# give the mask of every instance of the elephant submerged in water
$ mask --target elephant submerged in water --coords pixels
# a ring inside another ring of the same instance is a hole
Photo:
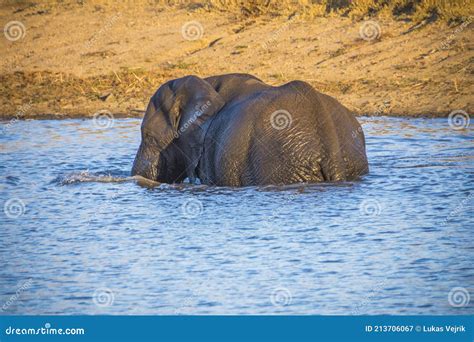
[[[318,92],[307,83],[300,81],[293,81],[278,87],[267,85],[256,77],[246,74],[228,74],[201,79],[196,76],[189,76],[169,81],[162,85],[152,97],[148,105],[141,127],[142,140],[134,161],[132,173],[161,183],[179,183],[188,178],[193,184],[198,177],[203,184],[223,186],[240,186],[353,180],[368,172],[368,163],[365,148],[365,140],[361,126],[350,111],[333,98]]]

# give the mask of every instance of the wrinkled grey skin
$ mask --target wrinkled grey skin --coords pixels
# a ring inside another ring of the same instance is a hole
[[[194,182],[198,176],[203,184],[225,186],[240,186],[353,180],[369,171],[365,148],[365,140],[361,127],[350,111],[333,98],[318,92],[305,82],[293,81],[278,87],[269,86],[253,76],[245,74],[228,74],[202,79],[196,76],[189,76],[170,81],[161,86],[151,99],[141,126],[142,140],[133,165],[132,174],[165,183],[180,183],[187,177]],[[274,112],[282,113],[272,118]]]

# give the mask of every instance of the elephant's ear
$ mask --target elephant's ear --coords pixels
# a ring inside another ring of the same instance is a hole
[[[205,135],[213,116],[226,104],[223,99],[209,83],[196,76],[188,76],[181,79],[176,80],[172,86],[176,95],[175,102],[172,107],[175,108],[179,107],[179,117],[177,121],[177,129],[175,134],[176,140],[176,144],[183,156],[187,175],[192,183],[196,177],[195,171],[202,154]],[[176,111],[170,114],[177,115]]]
[[[175,83],[173,86],[176,97],[174,105],[179,102],[179,116],[178,136],[184,135],[189,131],[202,126],[204,122],[218,112],[225,104],[224,100],[208,82],[196,76],[188,76],[174,81]]]

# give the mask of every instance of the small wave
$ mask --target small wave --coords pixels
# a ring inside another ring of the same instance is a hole
[[[135,179],[129,176],[119,175],[115,175],[111,173],[92,173],[87,170],[85,171],[73,172],[57,177],[53,182],[57,183],[61,185],[66,185],[78,183],[89,182],[112,183],[117,183],[131,181]]]
[[[82,183],[118,183],[133,182],[145,188],[163,190],[175,190],[197,192],[203,192],[201,191],[223,194],[229,193],[232,194],[238,191],[245,192],[255,190],[263,192],[289,192],[287,191],[302,193],[309,191],[324,191],[328,188],[341,187],[352,187],[354,182],[324,183],[300,183],[285,185],[274,185],[254,186],[238,187],[216,186],[211,186],[203,184],[191,184],[186,180],[182,183],[174,183],[172,184],[162,183],[139,176],[129,176],[129,172],[117,171],[93,172],[86,170],[72,172],[60,175],[54,179],[51,183],[61,186]]]
[[[90,182],[103,183],[115,183],[134,182],[141,186],[148,188],[169,189],[177,189],[179,190],[184,189],[201,188],[204,186],[198,186],[184,183],[182,184],[167,184],[161,183],[139,176],[128,176],[128,172],[91,172],[88,170],[80,171],[68,173],[57,177],[51,182],[61,186],[79,183],[86,183]]]

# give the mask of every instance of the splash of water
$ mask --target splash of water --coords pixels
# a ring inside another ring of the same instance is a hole
[[[58,176],[53,182],[57,183],[60,185],[66,185],[78,183],[89,182],[112,183],[119,183],[124,182],[131,181],[135,178],[121,175],[115,175],[109,172],[103,173],[98,172],[98,173],[93,172],[89,172],[89,169],[84,171],[80,171],[69,173],[62,175]]]

